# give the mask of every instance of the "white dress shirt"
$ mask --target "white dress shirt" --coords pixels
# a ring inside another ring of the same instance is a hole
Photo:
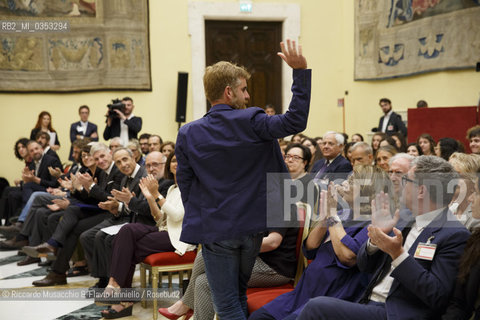
[[[387,297],[394,279],[390,275],[396,267],[398,267],[409,256],[408,252],[415,241],[428,224],[429,224],[441,214],[445,208],[441,208],[415,217],[415,221],[412,226],[410,231],[407,236],[403,247],[405,251],[391,263],[391,268],[389,272],[373,289],[370,299],[377,302],[385,303]],[[367,243],[367,254],[373,254],[380,249],[377,247],[370,243],[370,238]]]

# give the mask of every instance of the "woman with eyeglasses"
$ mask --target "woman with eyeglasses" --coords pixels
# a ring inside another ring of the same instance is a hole
[[[470,319],[479,320],[480,318],[480,264],[480,227],[476,227],[468,240],[460,261],[459,271],[455,288],[454,293],[450,301],[446,312],[441,320],[466,320]],[[468,199],[471,204],[473,218],[480,219],[480,193],[479,186],[480,180],[477,178],[475,185],[475,191],[470,195]],[[480,174],[478,171],[477,176]]]
[[[336,297],[350,301],[356,301],[365,290],[364,284],[368,283],[369,275],[360,272],[356,266],[356,254],[368,237],[368,231],[366,227],[370,221],[353,222],[353,213],[359,216],[363,214],[369,216],[371,212],[370,202],[378,192],[388,190],[390,185],[387,173],[377,167],[361,165],[356,165],[353,174],[342,186],[336,186],[331,182],[327,190],[321,191],[320,200],[320,213],[310,231],[308,237],[304,242],[304,252],[306,252],[306,258],[312,261],[305,270],[295,289],[278,297],[250,315],[249,320],[279,319],[290,320],[296,319],[306,303],[312,298],[320,296]],[[354,210],[347,209],[337,210],[340,197]],[[360,205],[354,208],[355,203]],[[370,181],[367,185],[364,181]]]

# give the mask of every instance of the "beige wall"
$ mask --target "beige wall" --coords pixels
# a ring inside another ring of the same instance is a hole
[[[329,130],[342,130],[342,110],[336,107],[338,97],[342,98],[345,90],[350,91],[346,101],[346,132],[350,134],[359,132],[365,135],[372,127],[376,126],[381,113],[377,103],[380,97],[391,98],[395,110],[404,110],[415,105],[417,100],[424,99],[432,106],[474,105],[478,102],[480,75],[472,70],[460,71],[438,72],[417,76],[391,80],[353,82],[353,0],[328,1],[324,0],[270,1],[253,0],[253,3],[299,3],[301,10],[301,40],[309,65],[313,70],[313,79],[311,113],[306,133],[313,136],[320,135]],[[52,113],[54,127],[58,132],[62,146],[59,153],[62,159],[67,160],[69,145],[68,131],[71,122],[78,120],[77,111],[79,105],[86,104],[91,107],[91,121],[99,124],[100,134],[103,133],[106,104],[114,97],[132,96],[136,106],[134,113],[144,119],[143,132],[158,133],[166,140],[174,140],[178,124],[174,123],[177,71],[191,72],[191,49],[188,31],[188,0],[150,0],[150,37],[153,92],[101,92],[70,94],[0,94],[0,109],[3,115],[0,119],[0,146],[4,152],[0,174],[11,181],[19,176],[23,164],[12,155],[13,145],[17,137],[28,136],[36,121],[38,113],[44,109]],[[192,101],[191,82],[189,85],[187,121],[192,120]]]

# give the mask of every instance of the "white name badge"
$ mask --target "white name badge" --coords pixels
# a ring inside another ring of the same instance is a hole
[[[392,131],[394,129],[393,125],[389,125],[387,128],[387,130]]]
[[[424,243],[419,243],[416,249],[415,253],[414,258],[419,259],[425,260],[432,261],[436,250],[436,244]]]

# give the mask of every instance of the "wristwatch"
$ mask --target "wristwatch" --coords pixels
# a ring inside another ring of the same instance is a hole
[[[160,193],[159,195],[155,201],[158,202],[163,199],[165,199]]]
[[[335,225],[340,222],[341,222],[340,218],[337,216],[331,216],[326,219],[326,225],[327,227],[331,227]]]

